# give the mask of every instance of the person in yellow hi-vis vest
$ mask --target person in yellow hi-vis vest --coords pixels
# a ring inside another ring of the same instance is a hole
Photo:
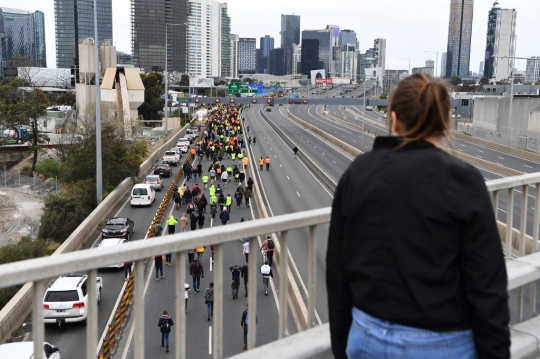
[[[244,156],[243,159],[243,164],[247,169],[248,163],[249,165],[249,160],[248,156]]]
[[[264,160],[262,156],[259,161],[260,168],[261,172],[263,170]]]

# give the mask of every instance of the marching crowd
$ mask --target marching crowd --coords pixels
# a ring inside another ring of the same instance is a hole
[[[208,112],[208,125],[201,140],[195,143],[190,151],[192,162],[186,161],[183,166],[185,181],[183,185],[175,187],[173,192],[174,210],[185,210],[178,221],[173,213],[166,221],[168,234],[174,234],[178,225],[181,232],[205,228],[206,221],[207,208],[212,221],[217,219],[225,226],[231,219],[233,202],[238,209],[244,206],[249,209],[253,193],[253,179],[246,174],[249,164],[246,148],[252,141],[251,137],[244,141],[249,132],[249,126],[244,130],[239,108],[233,105],[219,105]],[[206,246],[202,246],[188,250],[189,272],[193,280],[192,287],[186,283],[185,288],[186,314],[188,299],[195,293],[199,293],[201,278],[204,278],[204,267],[202,261]],[[243,279],[246,298],[248,291],[248,268],[249,238],[244,238],[242,247],[247,264],[230,266],[232,278],[231,286],[233,300],[237,299],[241,278]],[[265,295],[268,295],[269,279],[274,277],[272,271],[274,244],[269,235],[260,247],[264,260],[260,272],[262,276]],[[162,337],[162,347],[169,351],[169,334],[174,323],[168,312],[164,311],[158,323]],[[172,253],[154,257],[156,281],[163,279],[163,262],[167,266],[172,266]],[[204,298],[207,305],[207,320],[210,321],[213,315],[214,285],[212,281],[204,292]],[[247,349],[247,334],[249,318],[247,306],[242,314],[241,327],[244,333],[244,349]],[[270,157],[259,159],[260,170],[265,165],[268,172],[270,167]],[[212,264],[214,261],[214,246],[210,246]],[[158,225],[156,235],[161,235],[162,227]],[[203,165],[203,159],[210,163],[206,169]],[[254,136],[253,144],[257,143]],[[199,186],[198,178],[202,182]],[[232,187],[233,191],[227,190]],[[243,216],[240,221],[244,221]]]

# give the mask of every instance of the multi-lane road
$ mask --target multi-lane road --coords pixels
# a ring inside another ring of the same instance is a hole
[[[250,165],[257,167],[257,172],[254,179],[258,181],[273,215],[277,215],[330,206],[333,198],[300,160],[294,158],[291,150],[262,117],[260,112],[264,105],[253,105],[243,113],[251,129],[249,136],[257,136],[258,142],[251,150],[254,157]],[[308,105],[292,106],[273,106],[271,112],[262,112],[309,157],[323,171],[337,181],[352,161],[352,157],[290,120],[287,110],[313,125],[363,151],[370,150],[373,144],[373,135],[364,134],[364,144],[361,132],[330,120],[322,114],[322,106]],[[213,279],[213,272],[218,268],[225,271],[224,280],[230,283],[229,266],[236,264],[243,265],[245,261],[240,240],[224,246],[224,263],[211,263],[209,247],[202,259],[206,275],[201,284],[201,292],[189,300],[187,322],[187,355],[191,358],[209,357],[213,351],[211,336],[212,321],[207,322],[203,291]],[[174,267],[165,267],[165,280],[155,282],[152,263],[150,261],[146,276],[145,319],[146,357],[166,356],[160,345],[160,336],[157,321],[164,308],[174,312],[175,304],[173,283],[182,281],[191,284],[191,276],[179,281],[174,275]],[[240,328],[240,317],[247,301],[242,284],[239,299],[233,300],[228,290],[224,295],[224,355],[229,356],[243,351],[242,332]],[[258,308],[257,345],[263,344],[277,339],[277,288],[279,279],[275,270],[274,285],[269,296],[265,296],[260,288],[257,294]],[[46,326],[46,340],[61,348],[63,357],[79,357],[86,340],[84,325],[73,324],[62,327]],[[481,153],[483,159],[525,172],[540,172],[540,164],[461,141],[455,141],[455,147],[465,153],[475,156]],[[113,270],[100,270],[98,275],[104,278],[104,288],[99,313],[99,332],[103,332],[123,285],[123,271]],[[324,278],[327,226],[319,226],[317,233],[317,286],[316,299],[317,321],[327,322],[326,286]],[[302,292],[306,292],[307,274],[307,230],[291,231],[290,250],[292,270]],[[165,191],[157,193],[156,205],[148,208],[131,208],[126,201],[117,214],[135,219],[136,232],[132,240],[143,239]],[[231,223],[258,217],[257,208],[237,208],[233,205],[231,216]],[[350,112],[336,106],[327,106],[331,115],[354,123],[355,119]],[[272,159],[270,171],[258,171],[257,158],[267,156]],[[501,195],[499,203],[499,219],[504,220],[506,211],[506,195]],[[133,342],[127,342],[124,353],[128,359],[133,357]],[[500,178],[498,174],[480,169],[486,180]],[[376,112],[365,113],[383,125],[384,117]],[[207,212],[205,227],[222,225],[219,221],[211,221]],[[288,332],[296,332],[293,316],[289,315]],[[519,216],[520,197],[516,196],[514,217]],[[382,130],[366,122],[371,134]],[[224,193],[233,195],[235,186],[230,185]],[[183,211],[173,211],[174,216],[179,217]],[[351,110],[361,112],[361,106]],[[257,268],[262,264],[259,256]],[[171,180],[166,180],[166,189]],[[536,194],[531,190],[530,198]],[[173,351],[176,343],[171,343]],[[204,161],[205,168],[210,164]],[[129,333],[124,333],[125,340]]]

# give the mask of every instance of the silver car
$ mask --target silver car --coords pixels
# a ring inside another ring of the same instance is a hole
[[[151,185],[156,191],[161,191],[162,187],[163,189],[163,184],[164,180],[158,175],[147,175],[143,183]]]

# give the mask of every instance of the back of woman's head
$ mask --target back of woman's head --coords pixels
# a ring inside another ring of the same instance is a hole
[[[414,74],[401,81],[392,91],[390,96],[388,113],[389,115],[389,132],[391,132],[391,115],[394,111],[402,129],[400,134],[403,138],[405,143],[413,142],[426,139],[433,136],[444,136],[450,143],[450,99],[446,83],[439,79],[423,74]]]

